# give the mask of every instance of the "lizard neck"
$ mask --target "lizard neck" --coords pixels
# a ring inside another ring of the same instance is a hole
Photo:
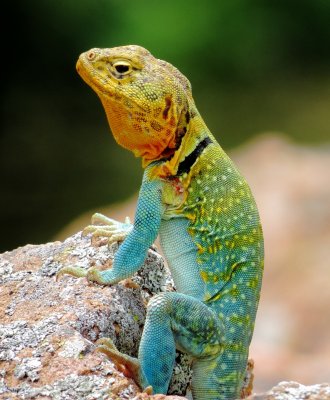
[[[179,146],[170,158],[163,161],[157,164],[154,169],[153,174],[158,177],[165,178],[172,176],[176,176],[178,173],[179,167],[189,155],[193,153],[196,148],[204,141],[207,139],[215,143],[215,139],[207,127],[205,123],[200,115],[197,110],[191,113],[191,118],[187,126],[187,130],[181,141]]]

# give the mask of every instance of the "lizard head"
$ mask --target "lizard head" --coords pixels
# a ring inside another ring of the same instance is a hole
[[[138,157],[142,157],[144,166],[148,165],[152,161],[160,159],[170,159],[180,144],[188,128],[193,104],[190,81],[169,63],[155,58],[147,50],[139,46],[131,45],[106,49],[95,48],[81,54],[77,63],[77,71],[83,79],[97,94],[101,100],[104,107],[111,130],[117,142],[122,146],[130,150]]]

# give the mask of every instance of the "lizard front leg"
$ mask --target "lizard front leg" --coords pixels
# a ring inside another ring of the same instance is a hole
[[[92,234],[92,241],[96,238],[102,236],[108,238],[108,244],[121,241],[125,239],[133,229],[133,225],[128,217],[125,218],[125,222],[120,222],[99,213],[95,213],[92,217],[91,221],[91,225],[89,225],[83,230],[82,235],[85,236],[90,233]],[[88,281],[102,283],[99,275],[99,271],[95,268],[87,269],[75,266],[68,266],[59,270],[56,276],[56,281],[63,275],[70,275],[76,278],[81,278],[86,277]]]
[[[129,217],[126,217],[124,224],[99,213],[95,213],[92,217],[91,221],[91,225],[89,225],[83,230],[82,235],[84,236],[92,232],[92,241],[96,238],[101,236],[108,238],[108,245],[114,242],[123,241],[133,229],[134,225],[130,223]],[[103,284],[101,275],[99,270],[95,268],[91,268],[87,270],[83,268],[75,266],[67,266],[58,271],[56,278],[57,281],[62,275],[70,275],[79,278],[86,277],[88,281],[91,281]]]
[[[98,214],[94,218],[94,220],[109,223],[108,233],[114,233],[116,238],[122,228],[126,233],[126,237],[115,256],[112,268],[104,271],[100,271],[95,268],[90,268],[88,271],[78,267],[65,267],[58,272],[57,277],[67,274],[77,277],[86,277],[89,281],[104,285],[109,285],[117,283],[122,280],[131,277],[141,266],[145,260],[148,249],[153,243],[158,233],[163,212],[162,195],[162,181],[156,178],[149,178],[151,166],[145,170],[145,171],[138,201],[135,220],[133,226],[129,225],[127,221],[123,224]],[[93,229],[87,227],[87,230],[92,231]]]

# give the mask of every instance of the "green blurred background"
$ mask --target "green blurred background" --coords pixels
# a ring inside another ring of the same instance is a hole
[[[138,189],[142,173],[139,160],[116,145],[110,133],[102,107],[96,95],[84,84],[75,71],[75,62],[80,53],[92,47],[109,47],[127,44],[138,44],[147,48],[156,56],[174,64],[191,80],[197,105],[208,125],[227,151],[262,132],[269,131],[284,132],[298,142],[317,143],[329,141],[330,112],[330,0],[257,0],[187,1],[177,0],[157,1],[75,0],[56,1],[17,0],[8,4],[4,17],[9,27],[2,34],[2,68],[0,160],[1,186],[0,208],[1,228],[0,252],[28,243],[43,243],[50,239],[67,223],[85,211],[111,203],[121,201]]]

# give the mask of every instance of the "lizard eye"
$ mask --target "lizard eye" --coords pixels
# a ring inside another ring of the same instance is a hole
[[[114,62],[113,66],[117,73],[123,75],[127,74],[132,71],[130,70],[132,69],[131,64],[125,61],[119,61],[115,63]]]

